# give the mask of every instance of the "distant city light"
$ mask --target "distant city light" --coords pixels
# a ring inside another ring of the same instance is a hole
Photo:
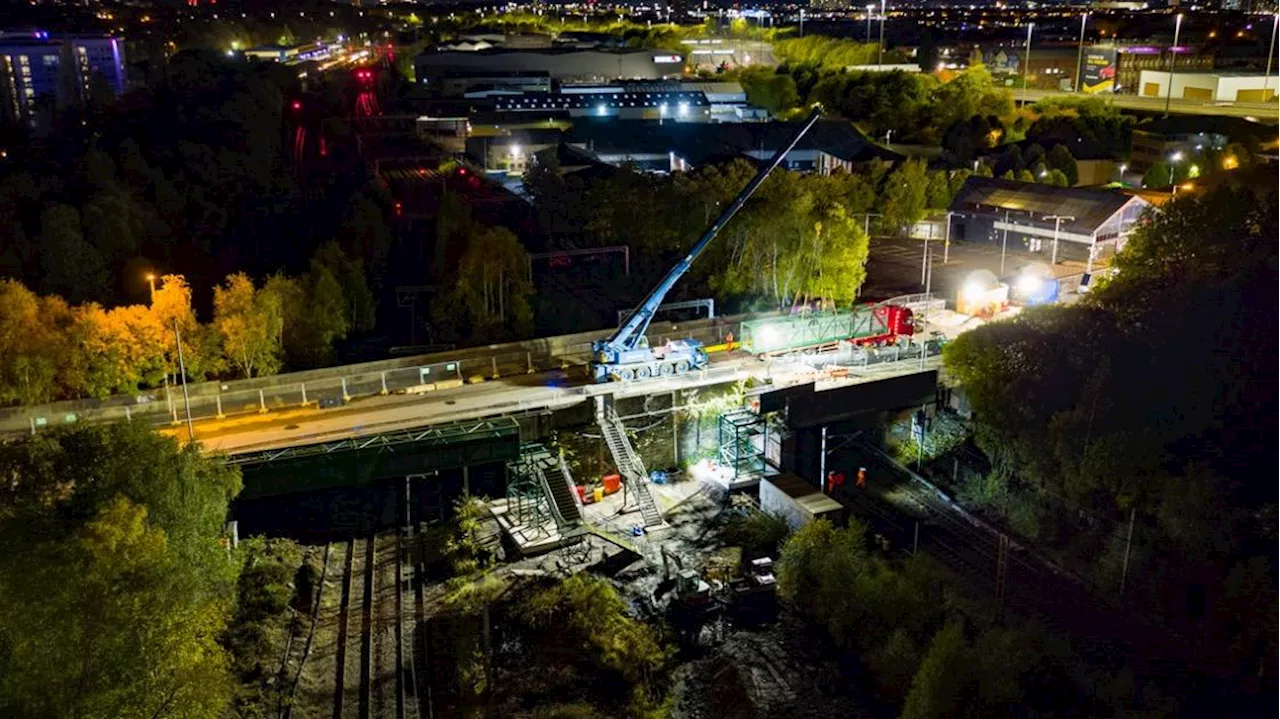
[[[1179,151],[1176,151],[1171,154],[1169,158],[1171,162],[1177,162],[1181,161],[1184,157],[1183,152]]]
[[[606,116],[606,109],[605,105],[601,104],[596,106],[596,114],[599,116]]]

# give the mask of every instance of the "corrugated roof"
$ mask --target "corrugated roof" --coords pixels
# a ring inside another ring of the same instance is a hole
[[[701,165],[713,158],[737,156],[747,152],[773,152],[785,144],[795,132],[796,124],[779,122],[719,124],[641,121],[583,118],[575,122],[570,134],[570,143],[590,145],[599,154],[628,153],[660,153],[675,152],[695,165]],[[848,121],[822,120],[815,125],[796,146],[801,151],[818,149],[839,159],[852,162],[863,162],[878,158],[891,161],[901,160],[902,156],[876,145]]]
[[[1139,198],[1115,191],[1068,188],[993,178],[969,177],[958,193],[948,209],[955,212],[968,213],[987,211],[995,214],[1004,210],[1027,212],[1039,218],[1050,215],[1072,216],[1077,219],[1061,224],[1063,230],[1080,234],[1091,234],[1129,202],[1145,202]]]

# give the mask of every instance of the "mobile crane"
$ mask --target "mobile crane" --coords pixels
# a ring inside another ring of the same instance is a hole
[[[654,376],[669,376],[704,367],[709,362],[702,343],[691,338],[672,340],[657,348],[651,348],[645,334],[655,313],[667,294],[709,244],[818,120],[821,113],[815,109],[785,146],[781,148],[708,228],[685,258],[675,265],[661,281],[608,339],[592,342],[592,372],[596,381],[645,379]]]

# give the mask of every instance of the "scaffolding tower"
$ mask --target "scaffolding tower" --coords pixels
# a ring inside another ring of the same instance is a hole
[[[749,409],[742,408],[725,413],[720,416],[718,429],[719,451],[719,461],[721,466],[733,470],[733,481],[743,477],[758,477],[764,474],[764,450],[767,440],[768,430],[764,417]]]
[[[540,444],[522,444],[520,459],[509,464],[512,470],[511,477],[507,485],[508,510],[516,523],[534,529],[538,534],[549,535],[552,529],[558,529],[559,519],[554,511],[544,485],[538,463],[541,458],[549,454],[546,448]]]

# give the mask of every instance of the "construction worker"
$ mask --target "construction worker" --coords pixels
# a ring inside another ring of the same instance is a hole
[[[834,489],[837,491],[843,488],[844,483],[846,478],[843,472],[837,471],[834,476]]]
[[[855,482],[858,488],[864,488],[866,485],[866,467],[860,467],[857,473]]]
[[[836,473],[833,471],[829,471],[826,480],[826,490],[827,494],[833,493],[835,484],[835,477]]]

